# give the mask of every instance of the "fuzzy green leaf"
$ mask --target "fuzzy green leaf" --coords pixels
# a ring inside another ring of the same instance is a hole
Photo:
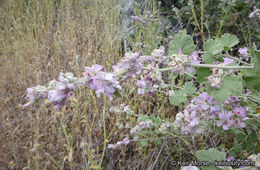
[[[209,92],[214,96],[216,100],[220,101],[224,101],[225,100],[231,95],[239,96],[241,94],[243,90],[242,81],[242,77],[239,73],[239,75],[235,75],[227,76],[223,79],[223,81],[222,85],[220,89],[216,89],[211,87],[208,85],[208,92]]]
[[[176,90],[172,96],[170,96],[170,104],[177,106],[181,103],[187,101],[187,97],[186,97],[187,95],[184,91],[180,90]]]
[[[201,161],[207,162],[224,161],[225,159],[225,153],[221,152],[220,152],[217,150],[213,148],[208,149],[210,150],[200,150],[196,152],[196,156],[200,162]],[[203,170],[218,170],[220,169],[215,166],[210,166],[206,167],[202,167]]]
[[[202,82],[205,81],[205,78],[211,75],[211,72],[209,68],[199,68],[197,72],[198,72],[197,80],[198,82]]]
[[[183,54],[190,55],[194,51],[196,47],[191,36],[187,34],[186,30],[182,30],[177,34],[175,35],[174,39],[170,42],[169,47],[169,56],[174,54],[178,54],[178,50],[181,49]]]
[[[224,47],[222,43],[221,39],[218,38],[214,40],[212,39],[207,40],[203,45],[204,51],[213,54],[211,55],[215,55],[223,51],[224,49]]]
[[[225,153],[221,152],[216,149],[212,148],[208,149],[210,150],[200,150],[196,152],[196,157],[197,157],[199,161],[206,161],[210,162],[219,161],[224,161],[225,159]]]
[[[202,57],[202,61],[203,61],[207,64],[211,64],[217,59],[214,57],[215,56],[210,53],[209,52],[205,53]]]
[[[196,88],[194,86],[192,82],[188,82],[184,84],[186,85],[183,87],[183,91],[184,90],[186,94],[191,95],[195,93],[196,92]]]
[[[226,47],[230,48],[234,46],[239,43],[239,42],[238,38],[234,35],[228,34],[230,33],[226,33],[222,35],[221,38],[223,46]]]
[[[117,88],[116,91],[115,90],[114,95],[120,98],[122,98],[122,96]]]

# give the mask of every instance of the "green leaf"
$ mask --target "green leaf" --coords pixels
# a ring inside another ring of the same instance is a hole
[[[240,153],[242,149],[242,148],[238,143],[234,143],[232,149],[235,153]]]
[[[205,78],[211,75],[211,72],[209,68],[199,68],[197,72],[198,72],[197,80],[198,82],[202,82],[205,81]]]
[[[175,85],[175,79],[176,79],[178,75],[173,73],[170,73],[169,77],[171,84]]]
[[[251,90],[255,90],[260,91],[260,76],[254,75],[256,76],[252,76],[244,77],[244,78],[247,88],[249,88]]]
[[[170,96],[170,104],[177,106],[181,103],[187,101],[187,99],[186,95],[187,95],[184,91],[180,90],[176,90],[172,96]]]
[[[186,30],[180,30],[175,36],[173,40],[170,42],[169,47],[169,53],[168,55],[170,56],[174,54],[178,54],[178,50],[181,49],[183,54],[188,55],[192,54],[196,47],[191,36],[187,34]]]
[[[115,95],[120,98],[122,98],[122,96],[117,88],[115,92],[114,91],[114,95]]]
[[[257,76],[258,75],[260,74],[260,52],[255,51],[253,54],[253,55],[255,59],[255,66],[254,70]]]
[[[241,95],[241,94],[243,90],[242,81],[242,77],[239,73],[239,75],[235,75],[227,76],[223,79],[223,81],[222,85],[220,89],[216,89],[209,86],[209,84],[207,84],[207,86],[208,92],[212,94],[215,99],[219,101],[223,101],[227,99],[230,95],[234,95],[237,96]]]
[[[234,46],[239,43],[239,42],[238,38],[234,35],[228,34],[230,33],[226,33],[222,35],[221,38],[223,46],[226,47],[230,48]]]
[[[211,64],[217,59],[214,57],[215,56],[210,53],[209,52],[205,53],[202,57],[202,61],[203,61],[207,64]]]
[[[244,71],[243,74],[243,75],[247,77],[244,77],[245,83],[248,88],[253,91],[256,90],[256,91],[260,91],[260,52],[255,51],[253,54],[252,52],[252,54],[254,58],[251,59],[253,59],[255,63],[254,65],[254,69]]]
[[[221,39],[218,39],[218,38],[214,40],[212,39],[207,40],[203,45],[204,51],[213,54],[211,55],[215,55],[223,51],[224,49]]]
[[[162,143],[160,139],[155,139],[154,142],[155,145],[157,146],[161,144]]]
[[[241,133],[240,133],[236,135],[236,138],[238,142],[242,142],[246,141],[246,135],[245,135]]]
[[[220,152],[217,150],[213,148],[208,149],[210,150],[200,150],[196,152],[196,157],[197,157],[199,161],[209,162],[220,161],[224,161],[225,159],[225,153],[221,152]],[[203,170],[218,170],[220,169],[215,166],[210,166],[206,167],[202,167]]]
[[[195,88],[192,82],[188,82],[184,84],[186,85],[183,87],[184,92],[189,95],[191,95],[195,93],[197,89]]]
[[[210,162],[219,161],[224,161],[225,159],[225,154],[224,152],[220,152],[217,150],[213,148],[208,149],[210,150],[200,150],[196,152],[196,157],[197,157],[199,161],[206,161]]]
[[[148,146],[148,142],[144,140],[142,140],[139,142],[141,146],[142,147]]]

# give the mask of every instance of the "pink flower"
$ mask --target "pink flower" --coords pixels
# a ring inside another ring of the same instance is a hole
[[[224,60],[224,64],[227,65],[234,63],[235,63],[235,60],[228,58],[223,58]]]
[[[228,112],[225,110],[223,110],[220,114],[219,112],[219,116],[218,114],[220,120],[217,124],[218,127],[222,126],[224,130],[227,130],[232,126],[233,122],[231,118],[232,118],[233,114],[232,112]]]
[[[190,126],[194,127],[195,126],[199,124],[199,120],[196,116],[196,112],[194,111],[190,113],[186,110],[184,110],[185,121],[189,122]]]
[[[248,53],[248,48],[246,47],[242,48],[239,48],[238,52],[243,56],[247,55]]]
[[[242,117],[246,117],[246,108],[244,107],[235,107],[235,109],[233,111],[236,115]]]

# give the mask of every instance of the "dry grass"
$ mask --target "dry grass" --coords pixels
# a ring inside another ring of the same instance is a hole
[[[78,96],[77,100],[68,103],[66,108],[59,114],[55,113],[52,107],[48,104],[35,109],[33,108],[23,110],[18,106],[25,102],[24,95],[25,97],[26,88],[40,84],[44,85],[51,80],[57,78],[59,72],[72,72],[80,77],[85,66],[90,66],[95,63],[101,64],[108,68],[120,58],[120,35],[119,12],[120,3],[116,0],[108,1],[99,0],[85,1],[62,0],[58,1],[47,0],[42,2],[38,1],[11,1],[7,0],[0,3],[1,16],[0,23],[1,27],[0,38],[0,102],[1,115],[0,138],[0,167],[18,169],[26,168],[31,169],[55,169],[55,167],[71,167],[75,168],[86,163],[86,156],[82,148],[85,139],[87,142],[89,133],[87,129],[88,122],[95,117],[95,123],[99,118],[98,110],[102,107],[93,101],[94,96],[89,91],[85,94],[81,91]],[[102,138],[96,139],[99,136],[92,135],[96,137],[92,139],[96,146],[87,147],[87,149],[95,149],[103,143]],[[89,155],[93,159],[87,163],[91,166],[93,160],[93,167],[98,161],[94,152]],[[91,124],[93,132],[96,128],[94,124]],[[98,132],[101,128],[97,127]]]
[[[18,1],[2,0],[0,4],[0,105],[1,112],[0,121],[0,169],[95,169],[100,168],[103,159],[102,169],[149,169],[172,168],[169,159],[182,159],[182,153],[194,157],[183,147],[187,147],[191,150],[199,149],[193,141],[193,145],[187,146],[179,139],[167,139],[160,147],[142,148],[134,144],[121,150],[104,152],[104,129],[109,137],[107,143],[114,143],[123,139],[128,132],[117,128],[117,122],[126,123],[127,119],[113,115],[107,115],[104,120],[101,113],[107,112],[110,106],[125,103],[132,105],[136,113],[149,114],[154,114],[162,118],[174,118],[176,111],[176,107],[169,107],[168,99],[158,93],[156,97],[138,97],[135,92],[129,95],[129,88],[124,88],[123,98],[114,100],[112,104],[104,97],[97,99],[92,91],[83,88],[78,91],[75,99],[69,101],[60,112],[55,111],[51,103],[45,102],[36,108],[21,109],[21,104],[25,103],[25,93],[27,88],[38,85],[45,85],[53,79],[57,79],[59,72],[71,72],[80,78],[85,67],[97,63],[111,70],[111,66],[121,58],[121,39],[120,12],[121,0],[58,0],[32,1],[22,0]],[[145,25],[137,25],[135,39],[130,40],[135,51],[145,47],[144,53],[148,53],[162,43],[162,35],[160,31],[160,19]],[[151,4],[152,13],[157,14],[155,6]],[[105,129],[103,120],[107,121]],[[201,147],[207,147],[204,142]]]

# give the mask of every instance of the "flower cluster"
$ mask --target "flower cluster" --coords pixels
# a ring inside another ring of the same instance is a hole
[[[223,69],[215,68],[212,69],[212,74],[205,79],[209,82],[211,87],[219,89],[221,86],[222,82],[222,78],[224,74],[224,73]],[[213,64],[220,65],[227,65],[235,63],[235,60],[228,58],[222,58],[224,59],[224,63],[216,62]],[[231,73],[234,70],[230,70]]]
[[[128,117],[134,114],[134,112],[135,111],[131,110],[129,106],[124,106],[124,104],[122,104],[118,107],[116,107],[112,106],[109,110],[111,112],[115,113],[116,115],[120,115],[121,113],[125,113],[127,117]]]
[[[217,88],[217,89],[221,87],[222,81],[222,77],[224,73],[225,72],[221,69],[215,68],[212,69],[212,74],[208,77],[206,79],[210,84],[211,87],[216,88]]]
[[[27,88],[27,93],[26,98],[28,101],[28,103],[24,104],[23,107],[24,108],[28,107],[36,102],[40,99],[42,98],[46,98],[47,97],[48,89],[44,86],[36,85],[38,86],[34,87]]]
[[[252,11],[249,15],[249,18],[253,18],[257,17],[260,18],[260,9],[256,8],[256,6],[253,7],[253,13]]]
[[[193,99],[189,105],[184,109],[183,113],[178,113],[175,120],[174,125],[175,128],[181,128],[181,133],[185,134],[192,133],[202,133],[203,131],[203,127],[201,126],[203,123],[215,118],[215,116],[219,113],[220,109],[220,107],[216,105],[216,101],[215,100],[212,96],[207,96],[209,95],[205,92],[201,93],[198,97]]]
[[[161,124],[160,128],[157,130],[161,131],[164,131],[171,127],[171,124],[169,123],[164,123],[162,124]]]
[[[111,149],[115,149],[119,148],[124,145],[126,146],[127,145],[131,142],[130,141],[128,138],[124,138],[123,141],[119,141],[115,144],[108,144],[108,147],[106,148]]]
[[[138,94],[153,93],[154,93],[159,86],[160,83],[162,83],[162,77],[161,72],[154,70],[155,71],[151,70],[153,71],[148,71],[144,73],[145,75],[145,77],[142,76],[141,79],[136,82],[136,84],[138,87]]]
[[[246,56],[248,53],[248,48],[246,47],[242,48],[239,48],[238,52],[243,56]]]
[[[68,97],[74,97],[74,95],[73,91],[75,91],[78,86],[80,86],[79,82],[78,84],[78,79],[71,73],[65,73],[67,74],[61,73],[60,74],[58,81],[54,80],[53,80],[49,83],[48,90],[48,100],[55,106],[57,110],[60,110],[61,107],[65,105],[66,99]]]
[[[232,127],[241,128],[246,128],[245,120],[249,119],[247,118],[246,108],[240,105],[240,100],[235,96],[231,96],[225,101],[225,105],[221,106],[218,106],[214,98],[210,96],[204,91],[199,97],[193,99],[189,105],[187,105],[183,112],[178,113],[173,124],[175,129],[180,129],[182,134],[201,133],[206,129],[204,128],[205,122],[209,122],[211,120],[216,121],[216,126],[224,128],[222,129],[227,130]]]
[[[93,90],[95,90],[95,92],[99,98],[102,93],[108,96],[111,101],[113,99],[113,95],[117,89],[121,90],[121,87],[119,83],[116,79],[113,73],[102,72],[103,66],[96,64],[91,67],[87,67],[85,68],[85,72],[84,74],[86,82],[86,86]]]
[[[217,126],[220,127],[221,125],[224,130],[228,130],[231,126],[233,126],[237,128],[240,127],[240,128],[244,128],[246,127],[245,120],[249,119],[247,116],[246,108],[241,106],[240,104],[240,100],[235,96],[231,96],[225,101],[226,107],[225,105],[225,110],[223,109],[221,113],[220,112],[218,116],[219,120],[217,123]]]
[[[181,50],[179,50],[179,54],[175,55],[172,56],[172,60],[169,64],[168,66],[170,67],[174,67],[172,71],[174,73],[182,75],[184,74],[186,70],[190,73],[193,73],[194,71],[195,70],[191,67],[187,66],[188,65],[195,64],[199,64],[201,61],[197,51],[195,51],[189,56],[182,54],[181,55]]]
[[[142,62],[143,61],[138,58],[141,56],[141,52],[134,53],[130,52],[129,52],[125,54],[125,55],[122,59],[118,64],[113,66],[113,69],[115,73],[119,73],[123,71],[128,71],[125,74],[126,78],[131,78],[135,76],[136,74],[140,74],[142,70],[143,67]]]
[[[130,134],[134,134],[138,132],[139,132],[144,129],[148,129],[152,127],[153,123],[150,119],[149,121],[142,121],[138,123],[135,127],[130,130]]]

